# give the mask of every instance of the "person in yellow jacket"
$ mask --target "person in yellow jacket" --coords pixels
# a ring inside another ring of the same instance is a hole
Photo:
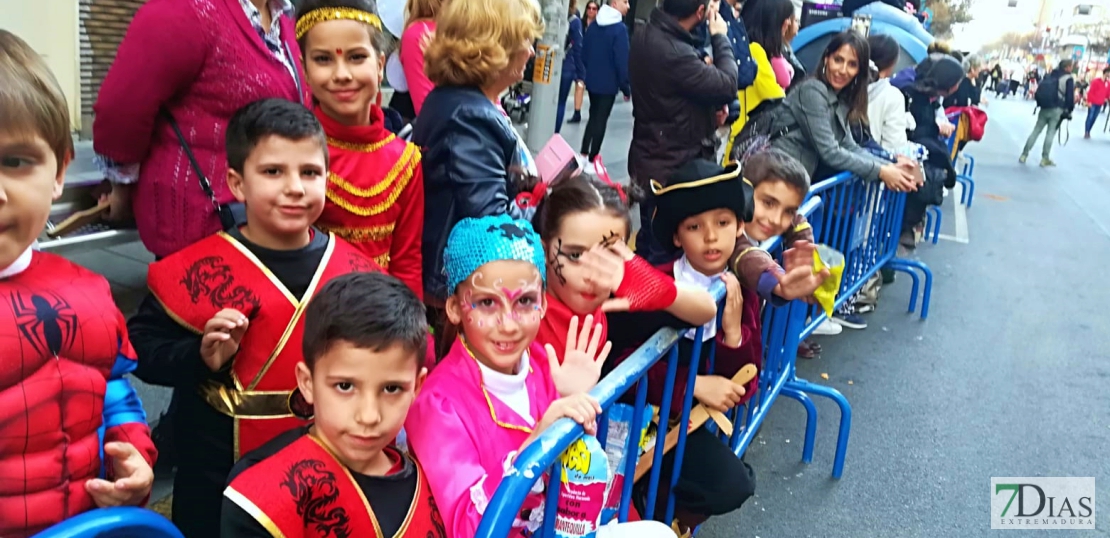
[[[785,91],[778,83],[766,52],[760,44],[751,41],[749,46],[752,58],[757,63],[757,73],[754,81],[750,86],[738,91],[738,97],[740,104],[740,113],[738,118],[732,125],[724,153],[723,164],[727,166],[732,163],[732,150],[735,140],[753,112],[761,105],[771,101],[784,99]]]

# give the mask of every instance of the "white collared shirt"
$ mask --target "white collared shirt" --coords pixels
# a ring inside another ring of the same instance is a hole
[[[701,273],[692,267],[689,263],[685,253],[681,258],[674,263],[673,271],[676,283],[685,283],[700,289],[708,290],[714,281],[719,279],[723,272],[708,276]],[[703,337],[703,341],[707,341],[715,338],[717,324],[716,319],[716,315],[712,320],[704,325]],[[694,340],[696,333],[696,327],[686,331],[684,336],[689,339]]]
[[[497,372],[478,361],[484,385],[488,392],[506,405],[521,417],[530,426],[535,425],[535,418],[531,416],[529,393],[526,384],[528,372],[528,353],[525,352],[517,369],[517,373],[510,375]]]

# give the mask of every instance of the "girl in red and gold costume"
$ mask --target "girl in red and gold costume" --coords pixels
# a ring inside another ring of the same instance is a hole
[[[347,240],[422,297],[422,269],[421,240],[424,218],[424,192],[420,150],[389,132],[383,110],[376,102],[383,73],[382,26],[373,0],[309,0],[301,4],[295,32],[304,54],[306,77],[314,97],[315,113],[325,129],[331,161],[327,189],[327,203],[316,225]]]

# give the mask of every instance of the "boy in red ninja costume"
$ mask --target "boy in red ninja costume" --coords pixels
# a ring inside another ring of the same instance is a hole
[[[63,92],[41,57],[17,36],[0,29],[0,167],[0,316],[5,321],[0,327],[4,353],[0,356],[0,505],[0,537],[27,537],[73,516],[98,507],[143,504],[150,494],[156,453],[139,399],[124,376],[137,366],[122,313],[116,308],[106,279],[53,254],[37,252],[31,247],[49,219],[52,202],[62,194],[66,168],[74,154],[68,109]]]

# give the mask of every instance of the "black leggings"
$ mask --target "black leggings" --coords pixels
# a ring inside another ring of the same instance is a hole
[[[591,162],[599,155],[607,126],[608,120],[617,95],[607,95],[589,92],[590,105],[588,121],[583,134],[581,153],[587,155]]]

